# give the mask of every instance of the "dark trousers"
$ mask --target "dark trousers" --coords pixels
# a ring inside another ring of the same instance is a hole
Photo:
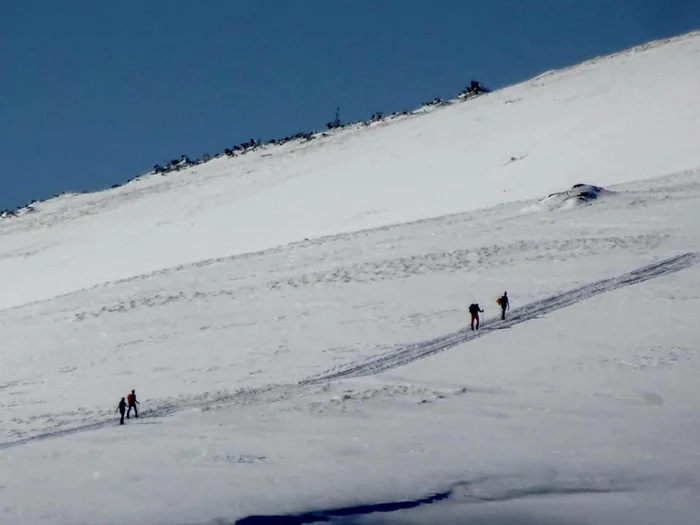
[[[136,405],[129,405],[126,417],[129,419],[132,408],[133,408],[135,415],[136,418],[138,418],[138,411]]]
[[[125,412],[124,410],[120,410],[121,417],[120,420],[120,424],[122,425],[124,424],[124,420]]]
[[[502,308],[502,314],[501,319],[504,320],[505,320],[505,318],[506,308]]]

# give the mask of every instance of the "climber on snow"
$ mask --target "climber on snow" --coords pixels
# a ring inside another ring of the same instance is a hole
[[[479,317],[479,313],[483,313],[485,311],[479,307],[478,303],[474,303],[469,306],[469,312],[471,315],[471,330],[475,330],[475,322],[476,324],[476,330],[478,330],[480,321]]]
[[[120,425],[124,425],[124,419],[127,406],[127,402],[123,396],[118,404],[117,411],[119,411],[121,416],[120,421]]]
[[[505,312],[510,309],[509,299],[506,291],[504,294],[498,299],[497,300],[497,304],[499,304],[501,309],[501,319],[505,321]]]
[[[128,394],[126,400],[128,404],[128,410],[126,415],[127,419],[130,418],[130,414],[133,407],[136,419],[138,416],[137,404],[140,404],[136,398],[135,389],[132,389],[131,393]]]

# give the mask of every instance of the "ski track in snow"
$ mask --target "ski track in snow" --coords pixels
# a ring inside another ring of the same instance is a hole
[[[537,318],[556,310],[567,307],[600,294],[676,272],[694,265],[700,260],[700,255],[696,253],[686,253],[638,269],[617,277],[605,279],[584,285],[578,288],[539,300],[512,310],[505,321],[498,320],[479,330],[473,331],[469,328],[464,328],[450,334],[422,342],[412,344],[393,352],[371,359],[359,364],[353,364],[339,371],[328,373],[302,382],[303,385],[343,378],[358,377],[377,374],[435,354],[483,336],[495,330],[509,328],[521,323]]]
[[[600,294],[643,282],[686,269],[700,262],[700,254],[690,252],[651,264],[616,277],[599,280],[525,305],[512,310],[505,321],[498,320],[477,331],[464,328],[447,335],[408,345],[399,349],[371,359],[351,363],[339,370],[331,371],[302,381],[295,385],[269,385],[265,387],[202,395],[187,399],[162,401],[140,418],[140,424],[153,423],[152,419],[164,417],[188,409],[207,409],[235,402],[245,404],[258,401],[261,397],[269,397],[268,401],[287,398],[295,388],[329,382],[333,380],[374,375],[393,369],[430,356],[486,335],[496,330],[508,328],[580,302]],[[23,445],[31,442],[80,433],[115,425],[112,418],[63,429],[52,430],[12,441],[0,443],[0,450]]]

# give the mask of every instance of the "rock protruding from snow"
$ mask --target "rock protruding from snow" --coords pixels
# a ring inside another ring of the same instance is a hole
[[[526,207],[523,211],[526,213],[550,211],[565,209],[569,209],[583,205],[588,205],[602,196],[611,192],[599,186],[578,183],[574,185],[572,188],[566,191],[553,193],[542,199],[537,203],[531,206]]]

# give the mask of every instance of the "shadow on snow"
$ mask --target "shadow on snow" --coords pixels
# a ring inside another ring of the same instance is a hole
[[[607,494],[633,491],[633,487],[625,484],[607,483],[600,485],[579,482],[559,483],[521,483],[520,487],[496,488],[489,485],[495,482],[499,485],[503,483],[507,485],[507,478],[483,478],[478,480],[455,483],[449,490],[418,499],[378,503],[311,511],[298,514],[276,515],[255,515],[242,518],[232,523],[218,521],[218,525],[302,525],[322,522],[341,521],[352,518],[358,518],[375,513],[388,513],[416,508],[420,506],[433,504],[451,498],[457,503],[466,504],[477,504],[514,501],[527,498],[595,494]],[[517,514],[497,514],[470,518],[469,523],[489,525],[523,525],[533,523],[545,524],[541,519],[533,521],[525,516]],[[555,523],[549,519],[546,523]],[[440,518],[441,523],[447,522]]]

